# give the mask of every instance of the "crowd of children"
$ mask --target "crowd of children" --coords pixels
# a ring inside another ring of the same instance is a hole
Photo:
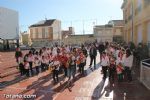
[[[82,48],[78,47],[79,48],[75,48],[71,46],[64,46],[60,47],[56,46],[57,47],[48,48],[44,47],[39,50],[31,50],[26,54],[23,57],[23,55],[20,50],[21,49],[16,49],[18,50],[16,51],[21,53],[16,53],[20,55],[16,57],[16,60],[18,63],[19,68],[21,75],[26,75],[27,77],[32,76],[41,72],[48,70],[52,72],[53,79],[55,83],[59,81],[59,77],[58,76],[60,72],[64,72],[64,76],[69,78],[70,79],[75,77],[77,66],[79,70],[79,73],[80,71],[81,75],[84,75],[84,67],[86,64],[87,51],[83,45]]]
[[[130,82],[132,81],[131,68],[132,70],[133,61],[133,57],[132,53],[129,48],[126,48],[126,49],[118,45],[114,44],[111,44],[106,47],[105,51],[103,51],[101,58],[100,56],[102,69],[103,75],[103,79],[106,79],[107,75],[107,72],[109,72],[109,80],[110,80],[114,81],[116,74],[117,76],[117,78],[119,82],[124,81],[122,80],[126,79]]]
[[[62,72],[63,72],[65,77],[68,77],[69,81],[71,78],[75,78],[76,73],[78,68],[81,75],[84,75],[84,68],[86,64],[86,59],[88,55],[87,51],[88,51],[86,47],[83,44],[81,47],[75,48],[72,46],[64,46],[60,47],[56,46],[51,48],[48,48],[44,47],[38,50],[31,50],[26,54],[24,56],[18,48],[17,51],[16,55],[20,55],[16,57],[16,61],[18,62],[19,68],[21,75],[26,75],[27,77],[32,76],[41,72],[43,72],[47,70],[50,70],[52,73],[53,79],[55,83],[59,82],[59,73]],[[129,82],[132,81],[131,68],[132,68],[133,60],[133,56],[130,50],[131,49],[126,48],[126,49],[116,44],[110,43],[111,44],[107,43],[103,44],[104,43],[100,43],[101,46],[95,45],[96,44],[90,46],[91,48],[91,50],[89,48],[89,54],[90,54],[98,51],[96,50],[95,52],[93,48],[94,45],[100,52],[100,63],[102,67],[103,79],[105,80],[107,77],[107,73],[109,73],[109,80],[115,81],[114,80],[116,75],[119,82],[122,81],[123,81],[126,76]],[[94,69],[96,66],[94,62],[94,64]],[[92,61],[91,61],[90,66],[91,68],[91,65]],[[95,54],[95,58],[96,60],[96,56]],[[92,57],[91,60],[93,60]]]

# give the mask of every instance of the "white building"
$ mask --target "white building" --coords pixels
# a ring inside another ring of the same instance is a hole
[[[48,19],[37,22],[39,23],[34,24],[29,27],[29,33],[30,41],[33,46],[43,46],[52,45],[49,43],[52,43],[54,41],[60,41],[62,37],[61,34],[61,21],[55,19],[47,20]]]
[[[93,32],[94,30],[94,35],[96,38],[98,42],[106,42],[104,41],[112,42],[113,40],[113,29],[112,25],[96,25],[98,26],[94,26]]]
[[[17,40],[19,40],[19,23],[18,12],[7,8],[0,7],[0,38],[3,42],[5,48],[5,45],[7,49],[10,48],[10,41],[12,44],[12,41]]]
[[[108,24],[113,26],[113,41],[117,42],[118,41],[119,42],[123,40],[124,28],[124,20],[110,20],[108,23]]]

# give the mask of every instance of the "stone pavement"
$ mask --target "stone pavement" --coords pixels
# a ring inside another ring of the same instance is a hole
[[[64,79],[62,75],[59,76],[61,81],[57,84],[54,85],[53,83],[51,74],[47,71],[39,74],[39,75],[28,78],[24,77],[20,77],[20,76],[16,68],[16,64],[14,58],[14,52],[12,52],[4,53],[0,52],[0,62],[1,60],[0,67],[0,73],[2,73],[2,77],[0,81],[0,100],[8,100],[5,96],[6,94],[17,95],[15,94],[30,95],[36,95],[36,98],[32,98],[31,100],[150,100],[150,90],[147,89],[138,81],[139,77],[138,68],[135,68],[133,75],[134,75],[133,80],[133,82],[129,83],[125,81],[125,82],[118,83],[116,79],[114,84],[110,84],[110,83],[107,78],[105,81],[102,78],[103,75],[101,73],[101,67],[99,63],[99,54],[97,57],[97,69],[93,71],[88,68],[89,62],[89,57],[87,60],[87,64],[85,70],[86,76],[82,76],[78,74],[76,76],[75,80],[72,80],[72,84],[70,85],[67,80],[68,79]],[[10,99],[13,100],[22,100],[18,98],[19,99]]]

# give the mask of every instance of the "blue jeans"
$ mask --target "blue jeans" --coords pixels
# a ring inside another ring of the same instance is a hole
[[[68,75],[69,79],[70,79],[72,75],[74,79],[76,72],[76,65],[70,65],[68,69]]]

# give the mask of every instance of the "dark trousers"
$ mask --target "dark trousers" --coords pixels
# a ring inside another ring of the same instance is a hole
[[[107,75],[107,66],[102,66],[103,75],[103,79],[106,79]]]
[[[29,77],[29,69],[25,69],[26,76]]]
[[[54,82],[58,82],[60,80],[58,78],[59,70],[53,70],[53,78]]]
[[[46,64],[45,63],[41,63],[41,70],[42,72],[46,70]]]
[[[31,62],[29,62],[30,67],[31,75],[33,75],[33,68],[32,67],[33,63]]]
[[[73,78],[75,78],[76,70],[76,65],[70,65],[68,69],[68,76],[70,80],[72,75]]]
[[[39,66],[34,67],[36,68],[36,74],[39,74]]]
[[[62,67],[64,71],[64,76],[67,77],[67,69],[64,64],[63,66],[62,64]]]
[[[79,65],[79,69],[80,73],[84,75],[84,69],[85,63],[80,63]]]
[[[96,68],[96,56],[90,56],[90,65],[91,67],[94,60],[94,68]]]
[[[45,70],[48,70],[49,64],[45,64]]]
[[[23,66],[22,62],[20,65],[19,63],[19,68],[21,76],[25,74],[24,64]]]
[[[122,82],[123,80],[123,74],[121,73],[117,75],[118,77],[118,82]]]
[[[132,81],[131,69],[130,68],[126,66],[125,69],[125,74],[127,77],[128,81]]]
[[[113,67],[108,69],[109,71],[109,80],[110,80],[114,81],[115,70],[115,66]]]

